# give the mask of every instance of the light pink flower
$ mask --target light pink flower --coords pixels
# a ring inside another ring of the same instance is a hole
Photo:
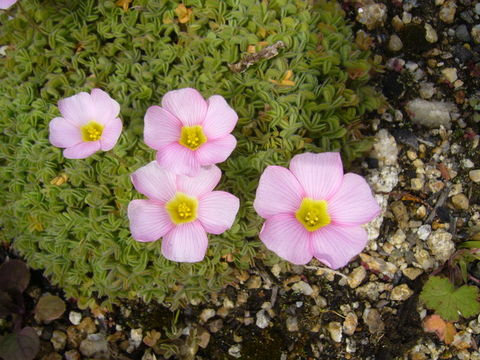
[[[19,0],[0,0],[0,9],[7,9],[17,2]]]
[[[314,257],[335,270],[345,265],[367,245],[367,233],[359,226],[370,221],[380,213],[380,209],[372,194],[369,186],[361,176],[351,173],[343,174],[342,162],[339,153],[305,153],[292,158],[289,169],[277,166],[268,166],[261,176],[254,203],[254,207],[258,214],[266,219],[259,236],[268,249],[292,263],[300,265],[308,263]]]
[[[57,147],[64,148],[63,154],[65,158],[74,159],[82,159],[87,157],[100,150],[107,151],[112,149],[115,145],[121,133],[122,127],[122,122],[118,117],[120,110],[120,105],[105,92],[99,89],[93,89],[90,94],[83,92],[59,101],[58,106],[63,117],[54,118],[49,124],[50,134],[49,139],[52,145]]]
[[[222,96],[216,95],[212,96],[206,101],[197,90],[190,88],[184,88],[166,93],[162,100],[162,106],[151,106],[147,111],[145,117],[144,142],[157,151],[157,160],[160,165],[176,173],[191,175],[197,174],[202,166],[207,166],[225,161],[232,152],[236,145],[236,138],[230,134],[234,128],[238,119],[236,112],[230,107]]]
[[[132,200],[128,207],[128,214],[132,236],[136,240],[142,242],[151,242],[163,237],[162,244],[162,253],[167,259],[182,262],[198,262],[204,258],[208,244],[207,233],[220,234],[227,230],[232,226],[239,208],[239,202],[238,198],[227,192],[213,190],[220,180],[221,172],[219,168],[215,166],[201,169],[196,177],[175,174],[162,167],[154,161],[132,173],[132,181],[137,191],[148,197],[148,200]]]

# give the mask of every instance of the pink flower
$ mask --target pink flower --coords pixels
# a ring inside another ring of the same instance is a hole
[[[361,176],[351,173],[344,174],[341,159],[339,153],[323,153],[319,154],[305,153],[294,157],[291,161],[289,169],[277,166],[268,166],[261,176],[254,203],[254,207],[258,214],[266,219],[259,236],[268,249],[292,263],[300,265],[308,263],[314,257],[335,270],[345,265],[367,245],[367,233],[359,226],[370,221],[380,213],[380,208],[375,200],[367,183]]]
[[[105,92],[99,89],[93,89],[90,94],[83,92],[59,101],[58,106],[63,117],[54,118],[49,124],[50,134],[49,139],[52,145],[57,147],[64,148],[63,154],[65,158],[74,159],[82,159],[87,157],[100,150],[107,151],[112,149],[115,145],[121,133],[122,127],[122,123],[118,116],[120,109],[120,105]]]
[[[17,2],[19,0],[0,0],[0,9],[7,9]]]
[[[132,173],[132,182],[137,190],[149,198],[148,200],[132,200],[128,207],[128,214],[131,232],[134,239],[141,242],[151,242],[163,237],[162,246],[162,253],[167,259],[182,262],[198,262],[204,258],[208,244],[207,233],[220,234],[229,229],[232,225],[239,208],[239,202],[238,198],[229,193],[221,191],[212,191],[219,181],[222,173],[219,168],[215,166],[201,169],[196,177],[190,177],[183,175],[177,175],[161,167],[154,161]]]
[[[147,145],[157,150],[157,160],[160,165],[176,173],[190,175],[198,174],[201,166],[207,166],[225,161],[232,152],[236,145],[236,138],[230,134],[235,126],[238,118],[234,110],[228,105],[223,97],[218,95],[211,96],[206,102],[197,90],[190,88],[184,88],[166,93],[162,100],[162,107],[152,105],[146,112],[145,119],[144,140]]]

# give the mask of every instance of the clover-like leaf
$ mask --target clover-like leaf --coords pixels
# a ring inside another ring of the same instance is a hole
[[[456,289],[448,279],[435,276],[431,276],[425,284],[420,296],[421,299],[429,309],[433,309],[437,313],[444,319],[448,321],[459,321],[459,314],[466,318],[473,316],[480,313],[480,304],[477,299],[479,292],[477,287],[465,285]]]
[[[35,308],[35,315],[39,321],[48,322],[52,321],[60,317],[65,312],[66,308],[65,302],[57,296],[51,295],[43,295],[39,300]]]
[[[0,267],[0,290],[17,289],[21,292],[24,292],[28,285],[30,281],[30,272],[26,265],[23,261],[19,260],[11,260],[3,263]]]
[[[39,349],[39,339],[34,329],[30,327],[25,327],[18,333],[8,334],[0,338],[0,357],[5,360],[33,360],[35,357]]]

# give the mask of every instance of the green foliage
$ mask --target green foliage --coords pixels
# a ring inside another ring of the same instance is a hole
[[[452,283],[446,278],[431,276],[425,284],[420,296],[421,299],[428,308],[432,309],[446,321],[459,321],[459,314],[466,318],[476,315],[480,312],[480,304],[477,299],[479,291],[478,287],[464,285],[456,289]]]
[[[381,97],[366,85],[372,66],[368,59],[369,54],[358,50],[337,4],[320,1],[278,0],[187,0],[183,3],[193,11],[188,23],[179,23],[175,10],[180,2],[171,0],[135,0],[126,12],[112,0],[69,0],[49,1],[31,0],[22,2],[28,17],[16,5],[7,13],[0,13],[0,44],[8,44],[6,57],[0,58],[0,144],[1,228],[33,268],[40,268],[71,297],[77,298],[81,306],[92,305],[92,296],[98,296],[107,306],[118,297],[138,297],[169,302],[174,308],[186,299],[203,297],[230,282],[232,267],[247,268],[256,256],[274,262],[257,239],[262,220],[255,214],[252,204],[259,176],[265,167],[271,164],[286,165],[293,155],[306,151],[341,150],[346,162],[356,157],[370,145],[368,140],[356,140],[355,135],[361,116],[379,106]],[[154,159],[154,151],[143,143],[143,117],[148,107],[158,103],[167,91],[188,86],[196,88],[206,97],[216,94],[223,95],[240,116],[235,132],[238,145],[231,158],[221,165],[224,175],[219,187],[240,197],[242,205],[233,229],[220,236],[211,236],[206,259],[199,264],[176,264],[161,257],[160,243],[138,243],[131,238],[126,213],[128,202],[141,196],[132,188],[129,174]],[[120,103],[124,130],[115,148],[109,152],[100,152],[84,160],[68,160],[48,142],[48,122],[59,114],[56,104],[60,99],[95,87],[102,88]],[[243,73],[233,73],[227,65],[240,61],[250,46],[270,45],[280,40],[286,45],[275,58],[258,62]],[[282,85],[282,80],[290,70],[294,84]]]

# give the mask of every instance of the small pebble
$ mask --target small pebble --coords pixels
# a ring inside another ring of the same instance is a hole
[[[205,323],[211,318],[215,316],[215,310],[213,309],[205,309],[201,312],[200,317],[200,321],[204,323]]]
[[[223,328],[223,323],[222,319],[218,319],[214,320],[208,324],[208,328],[211,333],[215,333],[219,331]]]
[[[431,226],[429,225],[423,225],[419,227],[417,231],[417,236],[422,240],[426,240],[430,234],[431,232]]]
[[[383,332],[385,327],[384,323],[378,310],[373,308],[366,308],[363,314],[363,319],[364,321],[367,325],[369,329],[370,333],[374,334]]]
[[[413,293],[413,290],[410,289],[407,284],[404,284],[397,286],[392,290],[391,295],[391,300],[398,301],[404,301],[410,297]]]
[[[476,26],[472,27],[471,33],[471,37],[472,37],[475,44],[480,44],[480,24],[478,25],[474,25]]]
[[[349,312],[346,316],[344,321],[343,324],[343,332],[347,335],[352,335],[354,334],[358,324],[358,319],[357,315],[353,312]]]
[[[239,344],[231,346],[228,350],[228,354],[233,357],[236,358],[241,358],[241,345]]]
[[[471,39],[469,31],[466,25],[464,24],[462,24],[458,26],[455,31],[455,36],[461,41],[466,42],[470,42]]]
[[[469,177],[472,181],[476,183],[480,183],[480,169],[477,169],[469,171]]]
[[[265,310],[260,310],[256,315],[256,326],[263,329],[267,327],[269,325],[269,321],[266,315]]]
[[[338,322],[330,322],[328,325],[328,330],[333,341],[337,342],[338,343],[342,341],[342,324]]]
[[[205,349],[208,346],[211,336],[210,334],[206,329],[202,328],[198,330],[197,334],[198,344],[201,348]]]
[[[83,340],[80,345],[79,349],[82,354],[87,357],[92,358],[109,358],[109,348],[108,343],[104,335],[97,333],[99,334],[92,334],[88,335],[87,339]]]
[[[442,229],[441,229],[432,233],[428,238],[427,242],[429,249],[434,256],[439,262],[443,263],[448,260],[455,250],[455,245],[452,239],[453,235]]]
[[[134,348],[138,348],[142,342],[143,338],[143,333],[142,328],[139,328],[135,329],[131,329],[130,333],[130,337],[131,343],[132,344]]]
[[[298,321],[296,317],[289,316],[286,320],[286,326],[288,331],[293,332],[298,331],[299,329],[298,325]]]
[[[383,25],[387,18],[387,9],[386,5],[382,4],[372,3],[368,3],[370,4],[366,4],[358,9],[357,20],[360,23],[365,25],[368,30],[372,30],[378,27]]]
[[[452,203],[455,208],[459,210],[468,210],[469,206],[469,199],[463,194],[457,194],[451,198]]]
[[[430,24],[426,23],[424,26],[426,34],[425,35],[425,39],[430,43],[434,43],[438,41],[438,35],[436,31]]]
[[[415,191],[419,191],[423,188],[424,184],[424,180],[420,178],[413,178],[410,180],[410,184],[411,190]]]
[[[310,296],[313,292],[313,290],[311,286],[307,283],[303,281],[299,281],[292,286],[292,290],[299,292],[307,296]]]
[[[456,68],[444,68],[446,69],[442,69],[441,72],[443,76],[444,79],[450,83],[454,83],[457,79],[458,77]]]
[[[247,288],[250,289],[257,289],[261,287],[262,283],[261,277],[259,276],[253,276],[248,280],[247,284]]]
[[[403,44],[399,36],[395,34],[393,34],[390,38],[388,44],[388,49],[393,52],[397,52],[401,50],[403,46]]]
[[[65,360],[80,360],[81,358],[81,357],[80,353],[76,350],[70,350],[64,353]]]
[[[356,268],[348,275],[348,281],[347,279],[348,284],[351,288],[355,288],[359,286],[365,278],[366,276],[366,271],[364,267],[360,266]]]
[[[67,339],[67,335],[63,332],[58,330],[54,330],[52,336],[50,340],[53,345],[53,346],[56,351],[60,351],[64,349],[66,345]]]
[[[444,3],[439,13],[439,18],[444,22],[448,24],[450,24],[454,22],[456,10],[457,5],[456,7],[455,1],[449,0]]]
[[[69,318],[70,322],[74,325],[79,325],[82,318],[82,314],[78,312],[72,311],[69,314]]]
[[[414,280],[423,273],[423,270],[416,268],[406,268],[402,270],[402,272],[408,279],[413,280]]]

